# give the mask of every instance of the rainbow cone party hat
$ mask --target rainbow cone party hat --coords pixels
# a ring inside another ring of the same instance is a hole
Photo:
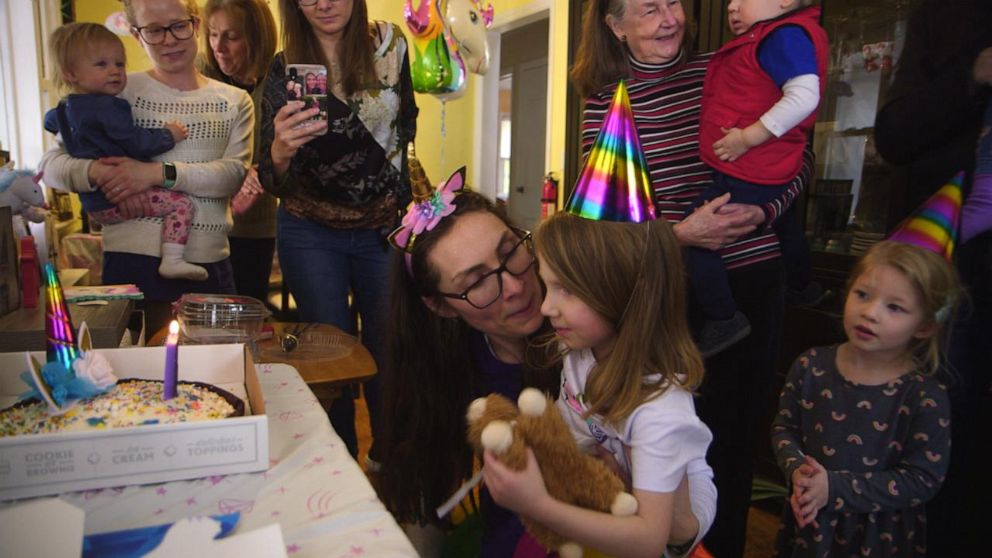
[[[949,261],[952,257],[960,220],[962,201],[962,185],[964,173],[960,172],[944,185],[913,214],[903,221],[889,237],[889,240],[912,244],[940,254]]]
[[[51,263],[46,263],[43,269],[43,281],[46,303],[46,361],[51,362],[61,362],[67,370],[73,371],[72,362],[80,356],[77,346],[68,307],[57,272]]]
[[[646,162],[639,139],[625,83],[620,81],[600,130],[565,208],[571,214],[588,219],[624,222],[642,222],[655,219],[655,214]]]

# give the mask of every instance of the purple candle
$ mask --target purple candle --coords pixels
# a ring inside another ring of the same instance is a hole
[[[166,342],[166,355],[164,375],[163,399],[168,400],[176,397],[177,393],[178,361],[178,338],[179,326],[177,321],[173,320],[170,324],[169,329],[169,333]]]

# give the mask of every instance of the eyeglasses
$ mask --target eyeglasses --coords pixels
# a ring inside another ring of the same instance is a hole
[[[168,26],[164,27],[156,25],[151,25],[140,27],[132,27],[133,30],[139,34],[146,44],[155,45],[162,43],[165,39],[167,31],[177,40],[186,40],[193,36],[195,17],[191,17],[188,19],[176,22]]]
[[[491,305],[501,297],[503,289],[502,273],[506,272],[515,277],[521,276],[533,267],[535,259],[531,232],[522,230],[514,230],[515,234],[522,235],[520,239],[506,255],[497,268],[484,274],[476,281],[459,294],[440,292],[436,293],[446,297],[464,300],[474,307],[481,310]]]

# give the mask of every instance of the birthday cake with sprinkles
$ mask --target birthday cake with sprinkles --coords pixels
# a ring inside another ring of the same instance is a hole
[[[244,415],[245,405],[241,399],[215,386],[196,382],[178,382],[178,323],[172,322],[166,348],[163,381],[130,378],[119,381],[106,357],[101,353],[92,349],[92,340],[85,322],[80,326],[77,345],[67,303],[54,267],[49,263],[43,267],[46,307],[46,361],[42,364],[29,352],[25,353],[27,370],[20,375],[28,389],[15,404],[0,411],[0,437],[37,434],[119,428],[211,420]]]
[[[126,379],[118,382],[106,392],[78,402],[62,415],[53,415],[45,402],[35,399],[20,402],[0,412],[0,437],[30,434],[92,430],[211,420],[244,415],[244,403],[237,397],[215,386],[193,382],[179,382],[176,397],[166,400],[162,399],[163,385],[161,381]]]

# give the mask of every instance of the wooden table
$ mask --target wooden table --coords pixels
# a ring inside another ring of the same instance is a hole
[[[344,356],[334,355],[330,357],[312,351],[296,350],[288,353],[280,350],[279,341],[284,332],[299,330],[307,324],[299,323],[273,322],[268,324],[273,328],[272,337],[257,342],[259,358],[255,362],[268,363],[285,363],[295,368],[304,380],[321,400],[333,398],[341,387],[371,379],[377,372],[376,364],[368,350],[360,343],[356,342]],[[315,324],[309,328],[304,336],[312,334],[333,335],[348,335],[336,327],[326,324]],[[167,333],[167,329],[161,329],[149,340],[148,345],[163,345]]]

